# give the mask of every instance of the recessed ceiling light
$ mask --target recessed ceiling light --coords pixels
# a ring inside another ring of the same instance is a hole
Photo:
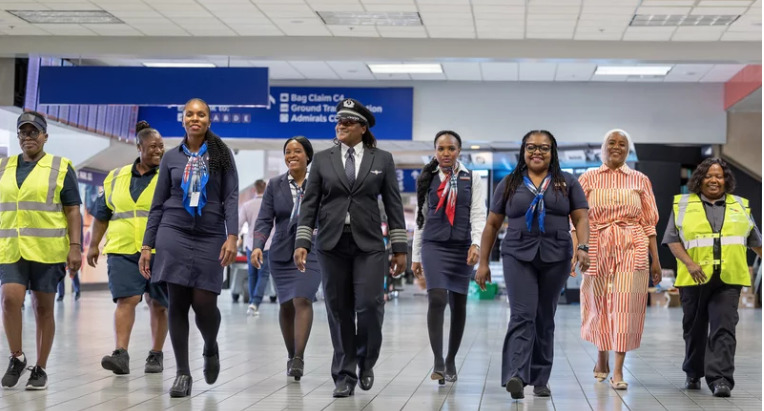
[[[318,16],[323,20],[326,25],[345,25],[354,26],[365,25],[394,26],[422,26],[421,18],[418,12],[367,12],[317,11]]]
[[[661,27],[684,26],[728,26],[738,19],[741,15],[642,15],[638,14],[633,16],[630,26],[646,26],[650,27],[655,26]]]
[[[594,74],[599,75],[643,76],[664,76],[671,70],[672,66],[598,66]]]
[[[367,64],[371,72],[377,74],[439,74],[443,72],[441,64],[429,64],[407,63],[402,64]]]
[[[481,146],[479,145],[471,145],[470,148],[471,149],[475,150],[480,149]]]
[[[36,24],[125,24],[121,20],[104,10],[9,10],[5,10],[9,13],[29,23]]]
[[[145,67],[158,68],[214,68],[217,66],[213,63],[195,62],[144,62],[142,63]]]

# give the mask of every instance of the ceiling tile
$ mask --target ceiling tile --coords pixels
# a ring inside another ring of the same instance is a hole
[[[361,12],[366,11],[361,3],[357,1],[352,2],[347,2],[343,3],[337,2],[310,2],[310,5],[313,10],[317,12],[334,11],[357,12]]]
[[[722,41],[762,41],[762,31],[749,31],[747,32],[728,32],[723,34],[721,38]]]
[[[411,73],[410,76],[412,80],[423,80],[432,81],[443,80],[447,80],[447,76],[443,73],[423,74],[417,74]]]
[[[557,68],[557,63],[519,63],[519,81],[554,81]]]
[[[291,65],[285,61],[249,60],[253,67],[269,67],[269,78],[273,80],[282,80],[305,79],[305,77]]]
[[[707,72],[713,68],[713,64],[676,64],[665,78],[664,82],[697,82],[706,75]]]
[[[409,74],[373,74],[375,79],[378,80],[411,80],[411,78]]]
[[[575,36],[573,30],[569,31],[533,31],[526,31],[526,39],[571,39]]]
[[[364,4],[365,11],[374,12],[417,12],[418,10],[417,6],[413,2],[410,4],[389,4],[385,3],[381,4]]]
[[[601,75],[599,76],[593,75],[590,80],[590,81],[595,82],[624,82],[627,80],[628,76],[605,75]]]
[[[737,20],[729,26],[728,31],[732,32],[743,31],[749,31],[762,32],[762,15],[754,16],[744,15]]]
[[[475,30],[467,30],[463,29],[455,30],[449,30],[447,26],[429,27],[428,26],[427,31],[430,38],[446,38],[467,39],[476,38]]]
[[[689,13],[692,15],[739,15],[745,13],[748,7],[696,7]]]
[[[635,14],[648,15],[685,15],[689,14],[693,7],[643,7],[638,8]]]
[[[326,26],[334,36],[345,37],[380,37],[379,33],[374,26],[348,26],[328,25]]]
[[[482,39],[521,39],[525,38],[525,32],[522,28],[519,30],[485,30],[477,29],[477,38]]]
[[[647,7],[658,6],[662,7],[671,6],[694,6],[696,1],[697,0],[643,0],[641,4],[642,6]]]
[[[537,3],[530,3],[527,8],[528,15],[556,15],[560,14],[567,15],[578,15],[580,11],[580,6],[563,6],[541,5],[534,5]]]
[[[592,32],[585,32],[577,31],[574,36],[574,40],[586,40],[609,41],[617,41],[622,39],[623,35],[623,31],[614,31]]]
[[[664,82],[664,77],[662,76],[628,76],[626,80],[626,82]]]
[[[588,81],[592,76],[597,65],[593,63],[558,63],[554,79],[556,81]]]
[[[39,24],[41,25],[36,25],[38,28],[47,32],[54,35],[71,36],[93,36],[97,35],[97,34],[83,26],[78,24]]]
[[[97,9],[93,4],[86,2],[41,2],[52,10],[92,10]],[[3,8],[7,10],[8,8],[3,5]]]
[[[484,81],[518,81],[518,63],[502,62],[482,62],[480,65],[482,77]]]
[[[746,7],[750,6],[753,2],[752,0],[701,0],[698,4],[698,6],[705,7],[733,7],[737,6],[742,7]]]
[[[377,30],[382,37],[395,38],[426,38],[427,34],[424,27],[416,27],[394,26],[377,26]]]
[[[423,4],[420,0],[418,8],[421,14],[440,13],[466,14],[468,15],[472,13],[472,7],[468,4]]]
[[[481,74],[480,63],[476,62],[445,62],[440,64],[442,64],[443,70],[448,80],[465,81],[479,81],[482,79]]]
[[[110,24],[83,24],[83,26],[96,33],[102,36],[143,36],[143,34],[137,30],[125,24],[118,24],[114,25]]]
[[[328,61],[326,62],[339,77],[344,80],[373,80],[374,78],[367,65],[362,62],[356,61]]]
[[[714,82],[720,82],[722,83],[727,81],[746,66],[743,64],[719,64],[710,69],[700,81],[701,83]]]
[[[290,64],[301,74],[307,78],[312,79],[339,79],[338,75],[326,62],[320,61],[291,61]]]
[[[293,36],[330,36],[331,32],[326,27],[319,19],[312,19],[308,20],[304,19],[272,19],[274,24],[288,35]]]
[[[671,37],[676,29],[676,27],[628,27],[624,33],[623,40],[630,41],[667,41],[671,39]]]
[[[516,14],[525,15],[525,6],[499,5],[473,5],[472,10],[474,14],[488,14],[490,15],[498,13],[499,14]]]
[[[719,27],[715,26],[707,27],[701,27],[683,26],[677,28],[671,39],[673,41],[715,41],[719,40],[722,34],[727,28],[723,26]]]

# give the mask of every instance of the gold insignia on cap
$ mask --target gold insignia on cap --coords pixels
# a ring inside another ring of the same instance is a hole
[[[348,99],[344,101],[343,106],[347,108],[354,108],[355,104],[352,100]]]

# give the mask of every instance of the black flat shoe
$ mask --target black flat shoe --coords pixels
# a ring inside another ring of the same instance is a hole
[[[522,380],[518,377],[512,377],[508,382],[505,387],[507,391],[511,394],[512,399],[524,399],[524,384]]]
[[[175,380],[171,388],[169,393],[172,398],[177,398],[190,396],[192,387],[192,377],[189,375],[178,375]]]
[[[536,386],[538,387],[534,387],[533,391],[535,396],[540,397],[550,397],[551,395],[551,391],[549,387],[547,386]]]
[[[333,398],[345,398],[354,395],[354,387],[350,384],[342,382],[336,386],[333,392]]]
[[[362,390],[367,391],[371,389],[374,383],[374,375],[373,370],[360,371],[360,376],[358,384]]]
[[[685,383],[684,388],[688,390],[700,390],[701,388],[700,380],[699,378],[695,378],[687,377]]]
[[[716,384],[715,383],[713,390],[713,396],[726,398],[731,396],[731,389],[727,383],[725,382],[720,382]]]
[[[299,381],[303,375],[304,369],[304,361],[299,357],[293,357],[292,364],[289,370],[289,375],[295,378],[295,381]]]
[[[216,382],[220,371],[219,353],[217,351],[214,355],[209,355],[203,354],[204,362],[203,373],[205,378],[205,382],[210,385]]]
[[[458,378],[457,375],[456,365],[453,363],[449,363],[447,362],[446,364],[444,377],[446,382],[456,382]]]

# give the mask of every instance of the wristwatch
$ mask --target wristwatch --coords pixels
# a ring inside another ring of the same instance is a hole
[[[577,246],[577,250],[581,250],[588,253],[589,249],[589,246],[584,244],[580,244]]]

